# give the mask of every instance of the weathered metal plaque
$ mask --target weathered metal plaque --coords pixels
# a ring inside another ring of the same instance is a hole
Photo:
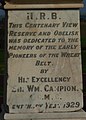
[[[47,112],[55,113],[53,112],[71,111],[75,111],[80,109],[83,107],[82,90],[82,77],[81,60],[80,37],[79,11],[79,10],[43,10],[9,10],[8,13],[8,51],[9,55],[8,62],[8,72],[7,99],[7,104],[9,107],[9,112],[12,113],[28,113],[32,112],[32,113],[36,112],[40,113],[41,112]]]

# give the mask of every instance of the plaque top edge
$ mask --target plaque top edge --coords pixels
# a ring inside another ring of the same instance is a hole
[[[84,6],[83,3],[68,3],[60,4],[62,3],[54,4],[12,4],[8,2],[6,2],[5,6],[4,4],[4,9],[34,9],[47,8],[56,8],[60,9],[61,8],[66,8],[64,9],[68,8],[66,9],[71,8],[82,8]]]

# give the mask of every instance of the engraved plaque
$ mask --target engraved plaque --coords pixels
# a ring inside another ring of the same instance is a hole
[[[8,11],[8,47],[7,47],[9,55],[8,62],[8,73],[7,100],[7,104],[9,107],[9,112],[12,113],[25,113],[36,112],[40,113],[43,112],[50,113],[66,111],[75,111],[80,109],[83,107],[82,90],[82,77],[81,60],[80,37],[79,11],[79,10],[43,10],[10,10],[12,11]]]

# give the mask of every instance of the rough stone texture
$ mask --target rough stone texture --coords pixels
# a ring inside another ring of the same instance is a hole
[[[43,113],[49,112],[53,113],[56,112],[71,111],[75,111],[80,109],[83,107],[82,86],[82,73],[81,60],[80,37],[80,31],[79,14],[79,10],[57,10],[59,11],[47,10],[42,11],[37,10],[33,11],[29,10],[17,10],[15,11],[11,10],[13,11],[8,11],[8,51],[9,55],[8,62],[8,75],[7,98],[7,104],[9,107],[9,112],[12,113],[27,113],[34,112],[32,113],[38,112],[40,113],[45,112]]]

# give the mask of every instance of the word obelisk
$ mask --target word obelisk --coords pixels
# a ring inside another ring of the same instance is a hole
[[[4,119],[7,120],[18,120],[43,119],[58,119],[56,120],[63,119],[61,120],[67,119],[71,120],[71,119],[75,120],[76,119],[80,120],[84,120],[85,114],[80,111],[83,107],[83,99],[82,76],[81,55],[80,32],[80,27],[79,8],[83,6],[82,1],[78,0],[73,1],[63,0],[57,2],[52,0],[48,3],[47,1],[42,2],[37,1],[37,3],[30,1],[19,1],[9,0],[11,1],[6,1],[6,5],[4,6],[7,11],[8,20],[7,21],[7,49],[8,55],[7,66],[8,64],[7,70],[8,74],[7,83],[7,99],[6,103],[9,109],[8,113],[5,114]],[[80,118],[81,115],[81,119]]]

